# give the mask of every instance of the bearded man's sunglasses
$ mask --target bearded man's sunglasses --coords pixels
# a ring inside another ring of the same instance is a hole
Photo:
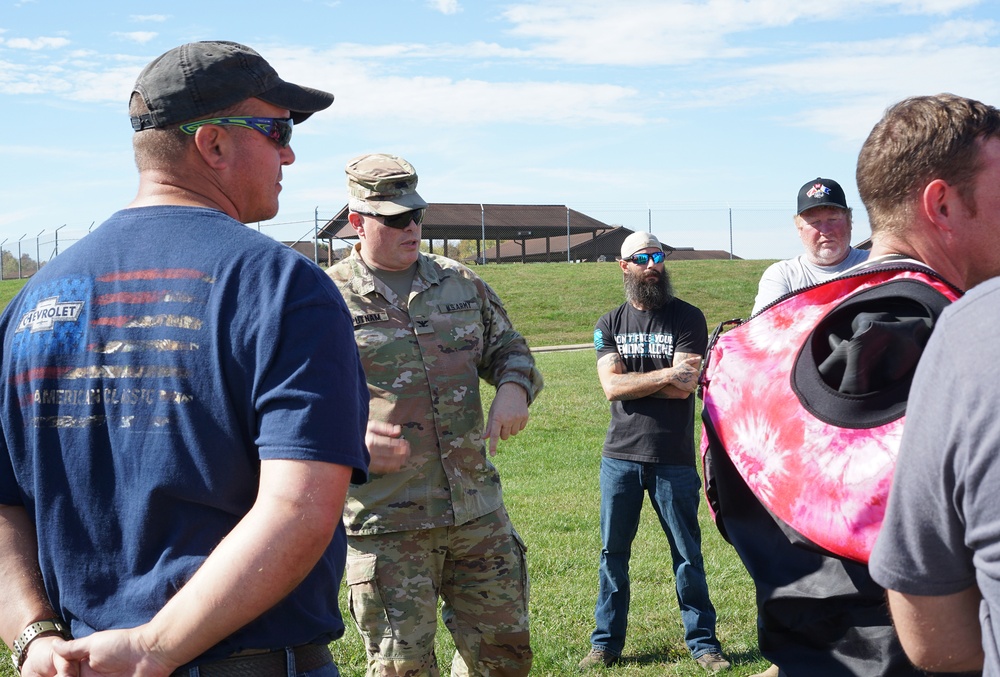
[[[665,254],[662,250],[657,252],[649,253],[641,253],[635,254],[625,260],[640,266],[646,266],[651,258],[654,264],[659,264],[663,262],[665,258]]]

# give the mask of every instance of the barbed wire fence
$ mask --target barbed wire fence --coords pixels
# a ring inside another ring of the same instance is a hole
[[[582,216],[606,226],[604,233],[615,227],[654,233],[664,244],[679,250],[709,250],[718,258],[738,258],[747,234],[778,225],[788,233],[792,225],[788,206],[731,207],[727,206],[648,206],[598,204],[565,207],[567,225]],[[563,233],[539,237],[538,223],[532,219],[532,205],[520,205],[521,209],[510,210],[511,205],[482,205],[483,228],[480,235],[472,223],[469,237],[427,240],[426,249],[470,263],[549,261],[591,261],[613,259],[614,248],[598,243],[594,232],[575,233],[568,226]],[[85,236],[99,224],[93,221],[85,224],[55,224],[43,227],[38,232],[0,239],[0,279],[29,278],[47,263]],[[247,225],[293,248],[321,265],[328,265],[345,255],[355,239],[349,235],[316,238],[343,205],[331,208],[316,207],[312,214],[294,211],[290,217]],[[488,210],[500,207],[507,208],[499,225]],[[488,238],[485,224],[492,218]]]

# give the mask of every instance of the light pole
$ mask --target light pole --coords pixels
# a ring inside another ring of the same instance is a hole
[[[318,206],[316,206],[314,212],[314,263],[319,266],[318,257],[318,234],[319,230],[318,225]]]
[[[22,279],[22,263],[21,259],[22,255],[21,248],[21,241],[26,237],[27,233],[23,234],[18,240],[18,279]]]
[[[730,260],[734,259],[733,244],[733,224],[732,209],[733,208],[729,207],[729,225],[730,247]]]
[[[36,274],[40,269],[41,264],[40,255],[40,238],[41,234],[45,232],[46,228],[43,228],[36,237]]]
[[[67,224],[63,224],[63,225],[55,229],[55,237],[54,252],[53,256],[58,256],[58,233],[60,229],[64,228]],[[92,225],[93,227],[93,222]]]

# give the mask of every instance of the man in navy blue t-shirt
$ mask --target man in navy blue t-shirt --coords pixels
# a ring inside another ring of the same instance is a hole
[[[347,539],[340,518],[349,481],[365,481],[368,459],[363,440],[369,400],[348,314],[338,290],[320,269],[290,249],[242,225],[276,215],[282,168],[295,160],[289,142],[293,125],[332,104],[332,94],[284,82],[258,53],[234,42],[200,42],[173,49],[146,66],[135,85],[129,105],[140,184],[134,201],[37,273],[0,318],[3,345],[0,393],[0,600],[0,635],[12,648],[20,675],[64,674],[233,674],[337,676],[327,644],[344,633],[337,601]]]

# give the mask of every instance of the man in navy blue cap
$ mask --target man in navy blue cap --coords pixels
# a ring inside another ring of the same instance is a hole
[[[755,313],[773,301],[792,291],[833,278],[866,259],[869,252],[851,247],[852,211],[847,205],[846,195],[840,184],[831,179],[817,177],[800,187],[794,223],[805,251],[802,255],[775,263],[765,270],[760,279],[752,313]]]

